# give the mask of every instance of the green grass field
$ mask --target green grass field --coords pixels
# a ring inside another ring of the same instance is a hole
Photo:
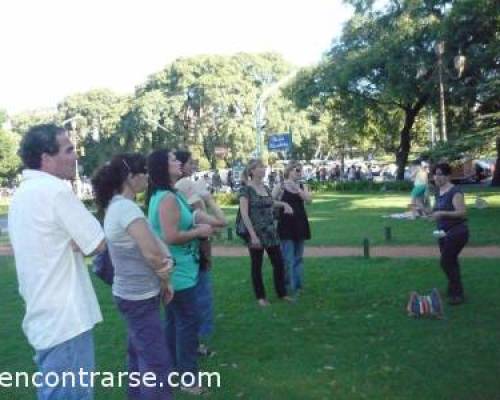
[[[500,283],[500,267],[497,260],[467,259],[463,261],[463,276],[468,302],[460,307],[447,307],[445,320],[414,320],[407,317],[404,310],[410,290],[427,291],[434,287],[444,290],[445,280],[435,260],[337,258],[333,259],[308,259],[306,263],[305,291],[296,304],[278,303],[272,290],[270,266],[265,266],[266,286],[272,306],[264,310],[257,307],[251,291],[248,260],[243,258],[216,259],[214,271],[217,328],[212,344],[218,355],[201,363],[201,370],[221,372],[222,387],[209,394],[211,399],[299,400],[310,399],[412,399],[498,399],[500,395],[500,329],[498,287]],[[0,338],[0,371],[34,371],[31,348],[27,345],[20,326],[24,310],[18,293],[12,257],[0,257]],[[95,338],[98,371],[117,371],[125,369],[125,329],[113,304],[109,287],[97,280],[95,284],[105,321],[97,326]],[[14,391],[0,388],[0,399],[34,399],[34,392],[25,388]],[[99,387],[96,400],[125,399],[124,389],[105,390]],[[179,400],[193,397],[178,395]]]
[[[361,193],[357,194],[341,193],[321,193],[315,194],[313,204],[308,206],[308,214],[310,219],[313,237],[309,245],[348,246],[359,246],[365,237],[370,239],[371,243],[377,245],[385,244],[398,245],[431,245],[436,244],[431,232],[435,229],[435,223],[428,220],[406,220],[384,219],[383,215],[406,212],[409,201],[409,195],[398,193]],[[500,191],[476,191],[466,194],[466,202],[468,206],[468,215],[471,234],[470,245],[500,245],[500,229],[498,225],[500,218]],[[478,209],[473,206],[475,197],[478,193],[489,203],[489,207],[485,209]],[[224,208],[230,222],[234,224],[237,207],[233,206]],[[384,241],[384,229],[387,225],[391,227],[393,239],[389,244]],[[231,245],[241,244],[240,240],[228,241],[224,233],[224,240],[219,240],[220,244]]]

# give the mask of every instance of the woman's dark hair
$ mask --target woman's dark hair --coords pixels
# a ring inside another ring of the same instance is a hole
[[[113,156],[111,161],[99,168],[94,174],[91,180],[95,197],[96,204],[98,208],[99,213],[103,214],[109,203],[114,195],[121,193],[123,189],[123,185],[129,174],[133,175],[147,172],[146,167],[146,162],[145,158],[142,154],[134,153],[126,153]]]
[[[433,171],[433,175],[435,174],[438,169],[439,169],[444,176],[450,176],[452,172],[452,168],[451,168],[450,164],[443,162],[444,163],[439,163],[434,166]]]
[[[188,160],[192,158],[192,153],[186,150],[177,150],[175,153],[176,159],[181,163],[181,167],[183,167],[185,163],[189,161]]]
[[[170,150],[166,149],[153,151],[147,158],[147,167],[149,174],[149,181],[146,199],[146,208],[149,207],[150,198],[155,194],[156,191],[163,190],[167,190],[175,192],[175,189],[170,179],[169,168],[169,156]]]
[[[41,167],[41,159],[43,153],[54,155],[59,152],[59,144],[57,141],[57,136],[61,134],[65,133],[65,129],[54,124],[42,124],[31,127],[24,136],[21,142],[18,154],[27,168],[39,170]]]

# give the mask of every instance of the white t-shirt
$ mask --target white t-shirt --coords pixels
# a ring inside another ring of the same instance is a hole
[[[102,318],[99,306],[82,253],[73,250],[72,241],[87,255],[93,252],[105,237],[99,223],[74,194],[66,182],[52,175],[36,170],[24,170],[22,183],[16,191],[10,204],[8,217],[9,233],[14,253],[20,293],[26,304],[26,312],[22,326],[30,344],[37,350],[44,350],[57,345],[93,328]]]
[[[208,188],[206,182],[203,180],[194,181],[189,177],[184,177],[176,182],[175,188],[182,193],[187,200],[188,204],[192,205],[200,201],[204,204],[202,196],[208,193]]]
[[[145,215],[137,204],[133,201],[121,195],[115,195],[108,206],[104,220],[104,229],[112,262],[114,266],[114,279],[112,289],[113,295],[124,299],[133,301],[144,300],[156,296],[160,293],[160,282],[158,277],[142,254],[137,243],[129,234],[127,230],[130,224],[138,219],[142,219],[147,222]]]

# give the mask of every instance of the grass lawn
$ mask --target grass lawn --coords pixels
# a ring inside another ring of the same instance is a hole
[[[334,259],[308,259],[306,265],[306,288],[297,304],[276,303],[270,280],[270,267],[265,265],[266,285],[273,306],[260,310],[254,301],[249,282],[249,260],[241,258],[216,260],[214,272],[217,328],[212,344],[218,355],[201,363],[201,370],[221,372],[222,388],[213,390],[209,398],[214,399],[300,400],[309,399],[464,399],[498,399],[500,391],[500,305],[497,293],[500,282],[500,267],[497,260],[463,260],[463,278],[469,302],[459,307],[446,307],[446,320],[414,320],[407,317],[404,310],[410,290],[427,291],[436,286],[442,290],[446,284],[436,260],[338,258]],[[23,305],[18,294],[12,258],[0,258],[0,339],[0,371],[33,371],[32,353],[21,331]],[[95,283],[105,320],[95,331],[97,369],[101,371],[123,371],[125,356],[125,330],[111,300],[110,289],[99,281]],[[0,389],[0,398],[21,400],[35,398],[31,389]],[[123,389],[105,390],[99,387],[96,399],[125,399]],[[178,395],[179,400],[193,397]]]
[[[381,216],[406,211],[409,200],[409,194],[393,193],[351,193],[321,193],[315,195],[313,204],[308,206],[308,213],[311,223],[313,239],[308,244],[313,245],[348,246],[361,246],[364,237],[369,238],[372,244],[411,245],[409,244],[430,245],[436,244],[431,232],[435,229],[435,223],[427,220],[404,220],[386,219]],[[484,191],[483,187],[479,193],[476,188],[473,193],[466,193],[466,202],[468,206],[469,225],[471,232],[470,245],[500,245],[500,229],[498,225],[500,218],[500,191]],[[475,197],[478,193],[489,202],[489,207],[485,209],[477,209],[473,206]],[[234,224],[237,207],[225,207],[229,221]],[[384,230],[385,226],[391,226],[393,240],[387,244],[384,239]],[[219,242],[226,245],[241,244],[240,239],[232,241],[220,240]]]

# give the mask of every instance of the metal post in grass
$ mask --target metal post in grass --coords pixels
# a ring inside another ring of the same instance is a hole
[[[391,241],[392,239],[392,233],[391,228],[390,226],[386,226],[384,229],[385,242],[386,241]]]
[[[234,240],[233,239],[233,232],[232,227],[228,227],[227,230],[227,239],[230,241]]]
[[[368,237],[363,240],[363,253],[365,258],[370,258],[370,245]]]

